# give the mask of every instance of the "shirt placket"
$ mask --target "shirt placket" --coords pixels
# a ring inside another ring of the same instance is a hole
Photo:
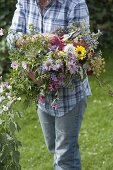
[[[44,19],[48,10],[50,9],[54,2],[55,1],[50,1],[50,2],[47,7],[46,7],[42,9],[41,10],[40,6],[38,2],[37,4],[39,8],[39,10],[41,17],[41,33],[44,33]]]

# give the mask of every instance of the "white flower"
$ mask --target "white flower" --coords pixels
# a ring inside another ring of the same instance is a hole
[[[4,35],[3,30],[4,29],[0,28],[0,36],[3,36]]]
[[[9,108],[7,106],[3,105],[3,111],[8,111]]]
[[[6,96],[10,96],[10,93],[6,92],[6,94],[5,92]]]
[[[73,44],[67,44],[64,48],[64,52],[71,53],[71,54],[75,54],[75,46],[74,48]]]
[[[9,114],[10,118],[14,118],[14,114],[10,113]]]
[[[10,101],[11,97],[9,94],[7,97]]]
[[[11,136],[8,134],[6,134],[7,138],[7,140],[12,140]]]
[[[6,98],[4,96],[0,96],[0,103]]]
[[[21,97],[18,97],[17,100],[20,101],[21,99]]]
[[[12,88],[12,86],[11,85],[7,85],[7,89],[11,90]]]
[[[0,85],[0,93],[4,92],[3,91],[3,85]]]

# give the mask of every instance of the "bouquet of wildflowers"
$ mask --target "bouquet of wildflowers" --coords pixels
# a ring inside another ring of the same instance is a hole
[[[73,86],[73,79],[77,78],[82,81],[87,75],[94,75],[98,77],[104,70],[104,66],[105,62],[100,51],[97,50],[98,44],[99,44],[98,39],[101,34],[99,30],[97,33],[89,32],[85,32],[83,28],[73,25],[66,30],[60,29],[56,30],[53,37],[53,34],[42,35],[38,34],[34,35],[30,34],[31,35],[24,35],[23,38],[27,43],[25,43],[19,48],[12,49],[10,52],[11,66],[11,76],[10,81],[12,85],[13,90],[19,95],[21,94],[25,94],[27,98],[37,99],[41,102],[46,102],[46,94],[54,93],[54,100],[58,98],[58,88]],[[34,73],[35,83],[31,81],[28,75],[29,71],[30,72]]]

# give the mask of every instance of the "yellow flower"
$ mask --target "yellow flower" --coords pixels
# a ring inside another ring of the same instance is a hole
[[[75,48],[76,56],[77,58],[81,60],[83,60],[86,56],[86,49],[82,46],[78,46]]]

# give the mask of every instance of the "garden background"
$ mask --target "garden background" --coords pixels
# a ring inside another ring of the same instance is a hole
[[[88,8],[89,6],[90,18],[91,30],[96,32],[99,28],[102,31],[103,35],[100,39],[100,46],[102,50],[106,63],[106,71],[102,77],[104,84],[100,87],[96,80],[91,77],[89,79],[92,90],[93,95],[89,98],[88,103],[87,109],[84,115],[84,120],[82,126],[80,135],[79,140],[81,148],[81,155],[83,167],[83,170],[113,170],[113,100],[112,93],[109,91],[112,90],[113,84],[113,0],[100,0],[102,1],[94,0],[87,0]],[[46,148],[43,137],[37,114],[35,105],[31,104],[26,110],[24,110],[22,118],[17,119],[19,126],[20,124],[21,129],[16,135],[19,140],[21,141],[22,145],[19,150],[20,150],[20,163],[23,170],[52,170],[53,159],[51,154],[49,154]],[[15,9],[16,0],[0,0],[0,28],[8,29],[11,24],[11,20]],[[6,75],[8,72],[10,60],[8,59],[8,55],[5,36],[0,37],[0,75]],[[22,101],[18,107],[20,111],[23,111],[23,106]],[[1,170],[7,170],[2,168]]]

